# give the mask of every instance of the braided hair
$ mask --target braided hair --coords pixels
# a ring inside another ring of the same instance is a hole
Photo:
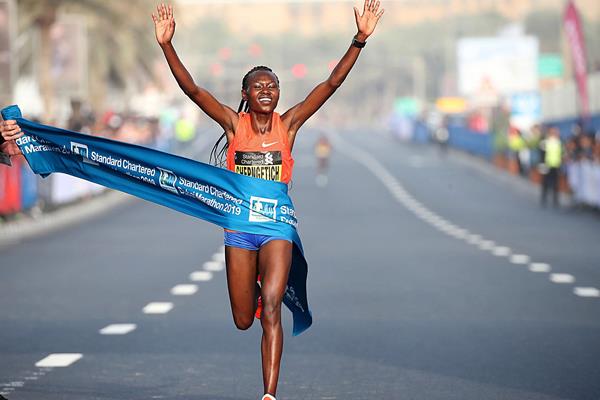
[[[223,132],[212,148],[209,158],[209,163],[219,167],[224,167],[226,162],[226,156],[229,144],[226,139],[226,132]],[[262,66],[256,66],[245,74],[242,80],[242,90],[248,90],[248,80],[251,74],[258,71],[266,71],[274,74],[279,86],[279,80],[270,67]],[[247,100],[241,99],[237,113],[243,112],[249,112],[249,105]]]

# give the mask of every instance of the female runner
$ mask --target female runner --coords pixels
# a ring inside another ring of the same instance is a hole
[[[180,60],[171,42],[175,31],[175,23],[172,6],[160,5],[152,16],[155,26],[156,39],[163,51],[172,73],[185,94],[225,130],[223,135],[215,145],[212,155],[216,158],[226,150],[217,151],[220,140],[226,137],[227,168],[235,172],[260,178],[289,183],[292,175],[293,161],[291,153],[298,130],[325,102],[340,87],[355,63],[368,38],[373,32],[384,10],[379,10],[380,1],[365,0],[362,14],[354,7],[355,18],[358,31],[349,48],[333,70],[329,78],[315,87],[305,99],[281,115],[274,111],[278,103],[280,93],[279,80],[269,67],[259,66],[249,71],[242,80],[241,101],[238,112],[216,100],[207,90],[197,85]],[[281,307],[291,263],[293,245],[288,239],[230,231],[225,231],[226,265],[228,288],[234,323],[239,329],[246,330],[252,325],[255,316],[260,318],[263,331],[261,347],[264,393],[263,400],[275,400],[283,346],[283,332],[281,324]],[[15,121],[3,121],[0,128],[3,138],[8,142],[1,145],[4,152],[13,155],[20,153],[13,141],[23,135]]]

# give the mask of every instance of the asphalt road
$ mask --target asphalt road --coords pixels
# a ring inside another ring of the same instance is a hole
[[[295,175],[291,192],[300,218],[300,230],[309,263],[309,299],[316,323],[300,337],[291,337],[291,319],[285,311],[286,342],[278,399],[424,399],[600,399],[600,298],[596,288],[600,288],[600,220],[595,213],[538,208],[537,195],[520,183],[491,176],[488,169],[454,155],[442,156],[435,147],[402,144],[365,130],[337,135],[327,187],[316,186],[312,148],[317,136],[308,130],[297,142]],[[231,319],[221,258],[222,230],[206,223],[145,202],[136,200],[72,227],[0,250],[0,394],[9,399],[79,400],[100,399],[254,400],[262,394],[259,348],[260,324],[243,333],[236,330]],[[51,354],[81,354],[67,367],[35,366]],[[172,302],[172,310],[162,314],[145,314],[142,309],[151,302]],[[126,334],[106,335],[99,331],[112,324],[135,324],[135,329]],[[176,296],[170,291],[178,284],[197,284],[197,293]],[[194,271],[204,271],[196,283],[189,278]]]

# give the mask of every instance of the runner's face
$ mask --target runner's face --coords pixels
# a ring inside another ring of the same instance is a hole
[[[263,113],[270,113],[274,111],[278,103],[280,91],[276,76],[272,73],[268,71],[258,71],[252,74],[251,74],[248,80],[248,86],[245,91],[242,91],[242,95],[248,102],[250,110]]]

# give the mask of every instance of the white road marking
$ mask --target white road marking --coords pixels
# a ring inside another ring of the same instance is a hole
[[[213,261],[221,262],[224,263],[225,261],[225,254],[220,252],[216,252],[218,253],[214,253],[212,257]]]
[[[36,367],[67,367],[71,365],[76,362],[84,356],[79,353],[55,353],[49,355],[35,364]]]
[[[24,386],[24,382],[22,381],[13,381],[6,384],[4,385],[6,386],[15,388],[22,387]]]
[[[174,286],[171,290],[171,294],[180,296],[185,295],[191,295],[195,294],[198,290],[198,286],[194,284],[181,284]]]
[[[441,231],[457,238],[465,239],[467,243],[476,245],[482,250],[491,250],[494,255],[501,256],[509,256],[513,252],[506,246],[497,246],[492,240],[485,240],[479,235],[472,234],[468,231],[455,225],[428,209],[408,193],[397,179],[373,156],[369,152],[349,144],[342,140],[338,134],[329,135],[339,144],[338,148],[371,171],[398,200],[399,202],[416,216]],[[557,283],[572,283],[576,280],[572,274],[550,274],[550,281]],[[533,272],[549,272],[551,269],[550,265],[543,263],[530,263],[529,270]],[[515,254],[510,257],[510,262],[516,264],[528,264],[531,257],[521,254]],[[596,297],[595,288],[576,288],[575,294],[592,297]],[[600,296],[600,290],[597,295]]]
[[[152,302],[148,304],[143,308],[143,312],[146,314],[163,314],[167,313],[172,310],[173,306],[173,303],[169,302]]]
[[[600,290],[596,288],[592,287],[575,287],[573,291],[575,295],[582,297],[600,297]]]
[[[509,256],[511,254],[511,250],[509,247],[503,246],[495,246],[495,247],[491,249],[492,253],[494,256],[503,257]]]
[[[471,234],[466,237],[466,239],[469,244],[473,244],[478,245],[484,239],[479,235],[475,234]]]
[[[99,330],[99,333],[103,335],[124,335],[129,333],[135,330],[137,326],[134,324],[128,323],[123,324],[112,324],[105,327]]]
[[[531,263],[529,266],[529,270],[532,272],[540,272],[544,273],[549,272],[551,271],[551,267],[548,263],[544,263],[534,262],[536,263]]]
[[[563,284],[572,283],[575,281],[575,277],[573,275],[564,273],[554,273],[550,275],[550,280],[555,283]]]
[[[199,282],[204,281],[209,281],[211,280],[213,276],[212,272],[206,271],[195,271],[190,274],[189,279],[193,281]]]
[[[510,262],[514,264],[528,264],[530,260],[530,257],[526,255],[520,254],[513,254],[510,258]]]
[[[203,264],[203,268],[207,271],[212,271],[214,272],[223,270],[225,266],[223,262],[219,261],[208,261]]]
[[[494,241],[488,240],[482,240],[478,245],[481,250],[490,250],[495,247],[495,245]]]

